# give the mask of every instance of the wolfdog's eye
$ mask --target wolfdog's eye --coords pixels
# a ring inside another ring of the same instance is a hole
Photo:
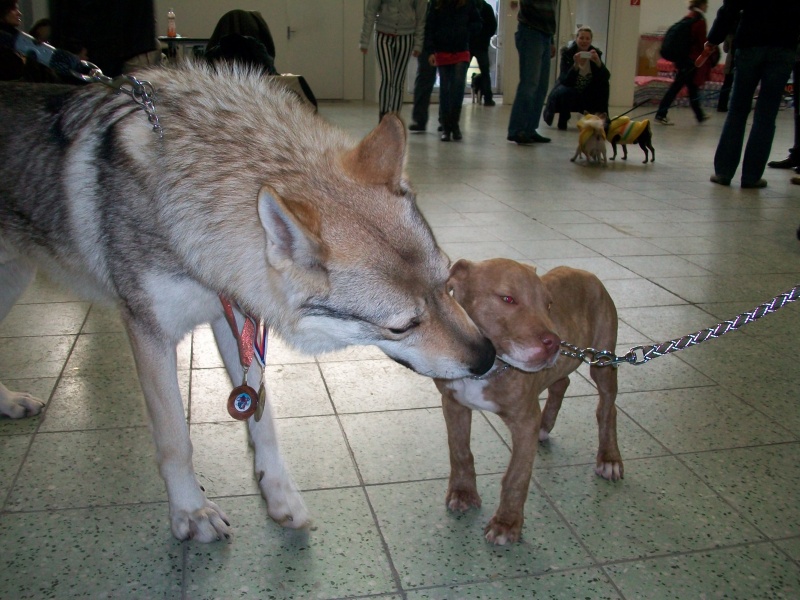
[[[501,297],[503,302],[509,304],[516,304],[516,302],[513,297],[506,295]]]
[[[407,326],[400,328],[387,328],[392,334],[399,335],[406,333],[411,330],[415,328],[419,325],[419,321],[415,319],[414,321],[410,322]]]

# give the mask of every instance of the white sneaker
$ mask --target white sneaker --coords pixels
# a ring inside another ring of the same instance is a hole
[[[675,124],[666,117],[655,117],[655,121],[660,124],[666,126],[671,126]]]

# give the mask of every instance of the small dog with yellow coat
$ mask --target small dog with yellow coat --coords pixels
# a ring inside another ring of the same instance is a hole
[[[587,112],[577,123],[579,131],[579,142],[574,155],[571,159],[573,163],[582,154],[586,157],[587,161],[599,163],[601,159],[603,163],[607,163],[606,152],[606,135],[604,127],[606,118],[605,114],[595,115]]]
[[[641,121],[632,121],[628,116],[623,116],[612,119],[606,126],[606,132],[607,138],[611,143],[613,152],[611,160],[615,160],[617,153],[617,143],[622,144],[622,160],[627,160],[627,145],[637,143],[645,154],[644,164],[648,163],[648,148],[651,154],[650,162],[654,162],[655,158],[655,152],[652,143],[652,132],[649,119],[645,119]]]

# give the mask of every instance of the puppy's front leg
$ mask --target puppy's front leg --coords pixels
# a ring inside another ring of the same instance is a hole
[[[541,424],[538,436],[540,441],[545,441],[549,438],[549,434],[553,429],[562,404],[563,399],[570,382],[569,377],[564,377],[551,385],[548,389],[548,397],[541,418]]]
[[[470,449],[470,442],[472,410],[462,405],[455,400],[449,390],[442,389],[442,405],[447,431],[451,469],[446,498],[446,504],[449,509],[455,511],[465,511],[472,507],[481,507],[481,500],[477,488],[473,454]]]
[[[223,511],[215,504],[207,499],[195,475],[192,460],[192,447],[177,378],[176,345],[131,319],[127,319],[126,323],[139,375],[140,383],[145,397],[156,447],[157,459],[161,475],[165,482],[169,500],[171,527],[174,536],[180,540],[194,539],[204,543],[230,536],[229,522]]]
[[[617,369],[610,366],[599,367],[594,365],[590,369],[590,375],[597,385],[599,396],[599,400],[596,414],[598,423],[599,439],[599,446],[596,461],[596,473],[603,478],[615,481],[624,478],[624,468],[617,440],[617,427],[615,402],[617,394]]]
[[[487,541],[500,545],[516,542],[519,538],[524,520],[524,504],[527,498],[534,461],[537,449],[541,415],[537,398],[525,399],[525,405],[512,414],[504,413],[499,414],[511,432],[512,442],[512,452],[510,462],[502,481],[500,504],[484,531]]]
[[[256,422],[254,417],[250,417],[248,424],[250,438],[255,450],[255,472],[261,492],[267,502],[269,517],[285,527],[298,528],[305,526],[309,520],[308,511],[283,459],[278,442],[270,401],[269,393],[267,388],[266,404],[261,420]],[[237,343],[224,316],[222,315],[211,323],[218,347],[233,384],[238,386],[241,382],[242,368],[240,363]],[[256,390],[259,386],[260,371],[256,368],[251,368],[248,373],[248,384]],[[237,326],[241,329],[243,317],[238,311],[234,311],[237,321]]]

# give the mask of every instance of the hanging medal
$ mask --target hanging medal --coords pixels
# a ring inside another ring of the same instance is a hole
[[[268,331],[262,319],[256,327],[253,345],[256,359],[261,367],[261,377],[257,399],[257,405],[255,413],[255,421],[261,421],[267,400],[266,396],[265,373]]]
[[[258,405],[258,396],[255,390],[247,384],[247,373],[254,357],[255,326],[252,319],[246,317],[240,334],[238,329],[230,300],[220,296],[226,318],[237,341],[240,360],[243,370],[242,384],[233,389],[228,399],[227,408],[231,417],[238,420],[246,420],[256,412]]]

